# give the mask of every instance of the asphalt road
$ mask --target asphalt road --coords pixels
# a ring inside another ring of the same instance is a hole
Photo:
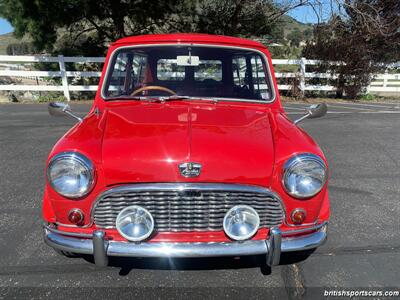
[[[132,296],[154,298],[204,298],[208,296],[236,298],[284,298],[297,299],[308,298],[313,295],[320,298],[325,289],[329,290],[345,288],[376,288],[391,287],[400,291],[400,232],[399,228],[400,202],[400,104],[339,104],[329,105],[330,112],[325,118],[304,121],[301,126],[307,130],[323,148],[329,160],[331,173],[329,188],[332,212],[328,242],[304,260],[297,257],[284,257],[282,265],[271,269],[259,266],[263,259],[259,257],[240,259],[197,259],[185,260],[149,259],[114,260],[111,267],[101,268],[94,265],[89,258],[66,258],[57,254],[43,243],[41,225],[41,200],[44,181],[44,163],[48,153],[54,144],[75,121],[68,118],[50,118],[45,105],[28,105],[14,104],[0,105],[0,299],[45,297],[56,298],[68,298],[73,295],[80,298],[95,297],[108,298],[111,293],[119,293],[119,297]],[[296,119],[307,105],[300,104],[285,105],[289,116]],[[89,109],[89,105],[73,105],[74,110],[82,114]]]

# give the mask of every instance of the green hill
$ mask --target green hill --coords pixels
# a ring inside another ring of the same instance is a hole
[[[313,29],[313,25],[312,24],[308,24],[302,23],[287,15],[284,15],[281,20],[284,25],[284,34],[286,38],[288,35],[289,34],[295,30],[298,30],[304,33],[306,31],[311,31],[311,33]]]
[[[30,42],[31,40],[31,39],[27,37],[23,37],[22,39],[17,39],[12,32],[6,34],[0,35],[0,55],[5,55],[7,54],[6,51],[8,45],[11,44],[17,44],[23,42]]]
[[[8,45],[8,44],[15,43],[19,42],[19,40],[14,37],[13,34],[14,33],[9,33],[1,35],[0,36],[0,55],[5,55],[6,53],[6,49]]]

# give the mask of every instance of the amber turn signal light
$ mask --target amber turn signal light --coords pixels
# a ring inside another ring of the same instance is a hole
[[[84,220],[84,216],[83,212],[79,209],[72,209],[68,214],[68,220],[72,223],[76,225],[80,225],[82,224]]]
[[[294,224],[299,225],[303,223],[306,217],[306,211],[300,208],[297,208],[293,210],[291,215],[291,219]]]

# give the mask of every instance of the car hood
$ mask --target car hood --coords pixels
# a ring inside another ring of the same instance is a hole
[[[103,137],[102,150],[102,161],[106,184],[110,185],[139,182],[210,182],[251,184],[268,186],[272,175],[274,159],[273,142],[268,115],[270,111],[264,106],[249,104],[237,104],[185,101],[175,102],[151,103],[146,102],[112,105],[107,108],[107,118]],[[201,173],[198,177],[186,178],[180,173],[179,164],[190,162],[201,164]]]

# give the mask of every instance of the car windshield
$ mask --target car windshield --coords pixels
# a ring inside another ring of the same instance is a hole
[[[183,96],[191,97],[243,99],[261,101],[270,101],[272,97],[272,90],[268,74],[268,65],[262,55],[252,49],[177,45],[175,46],[158,46],[123,48],[115,52],[112,56],[103,89],[103,96],[106,100],[125,99],[136,99],[150,97]]]

